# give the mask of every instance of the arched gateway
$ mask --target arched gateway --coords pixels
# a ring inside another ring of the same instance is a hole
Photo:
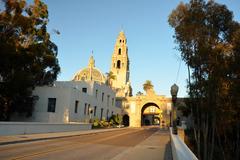
[[[142,126],[153,125],[160,125],[162,117],[161,115],[162,111],[160,107],[154,103],[148,103],[144,105],[141,110],[141,124]]]
[[[123,110],[123,115],[128,115],[129,117],[129,126],[132,127],[140,127],[146,125],[154,125],[169,126],[170,122],[171,103],[171,99],[161,95],[156,95],[154,91],[150,92],[146,92],[148,93],[145,95],[139,95],[120,99],[118,100],[122,102]]]

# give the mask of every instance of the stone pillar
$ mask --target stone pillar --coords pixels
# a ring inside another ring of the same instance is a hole
[[[131,114],[130,118],[130,122],[129,126],[132,127],[141,127],[141,111],[139,111],[139,107],[135,102],[131,102],[130,107],[130,114],[131,112],[130,116]]]

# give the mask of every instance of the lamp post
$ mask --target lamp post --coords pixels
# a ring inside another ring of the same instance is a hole
[[[172,98],[172,105],[173,103],[172,108],[172,123],[171,121],[173,128],[172,133],[175,134],[177,134],[177,130],[176,115],[176,105],[177,95],[179,87],[175,84],[174,83],[171,87],[171,90],[170,90]]]

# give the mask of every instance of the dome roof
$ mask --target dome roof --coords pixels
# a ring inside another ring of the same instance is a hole
[[[100,70],[95,67],[95,62],[93,56],[91,56],[89,60],[89,62],[88,67],[85,68],[77,72],[74,76],[73,81],[83,81],[81,80],[88,81],[94,81],[102,83],[105,83],[106,82],[106,78],[105,78],[104,74],[102,74]]]

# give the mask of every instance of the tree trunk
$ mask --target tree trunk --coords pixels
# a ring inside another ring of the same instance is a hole
[[[209,145],[208,144],[208,126],[209,128],[208,122],[209,124],[208,117],[208,112],[204,118],[205,118],[203,126],[204,126],[203,129],[203,144],[204,150],[203,154],[204,160],[207,160],[208,154]]]
[[[221,137],[220,137],[218,129],[216,129],[216,132],[219,146],[222,153],[223,159],[225,159],[225,152],[223,146],[222,147]]]
[[[212,160],[213,158],[214,149],[215,145],[215,116],[214,114],[212,125],[212,129],[211,132],[212,130],[211,139],[211,149],[209,153],[209,160]]]
[[[236,157],[235,155],[236,159],[239,159],[240,157],[240,145],[239,147],[240,141],[240,125],[238,122],[237,127],[237,132],[236,130],[237,135],[236,144],[237,142],[236,147],[236,152],[235,150],[236,155]]]

